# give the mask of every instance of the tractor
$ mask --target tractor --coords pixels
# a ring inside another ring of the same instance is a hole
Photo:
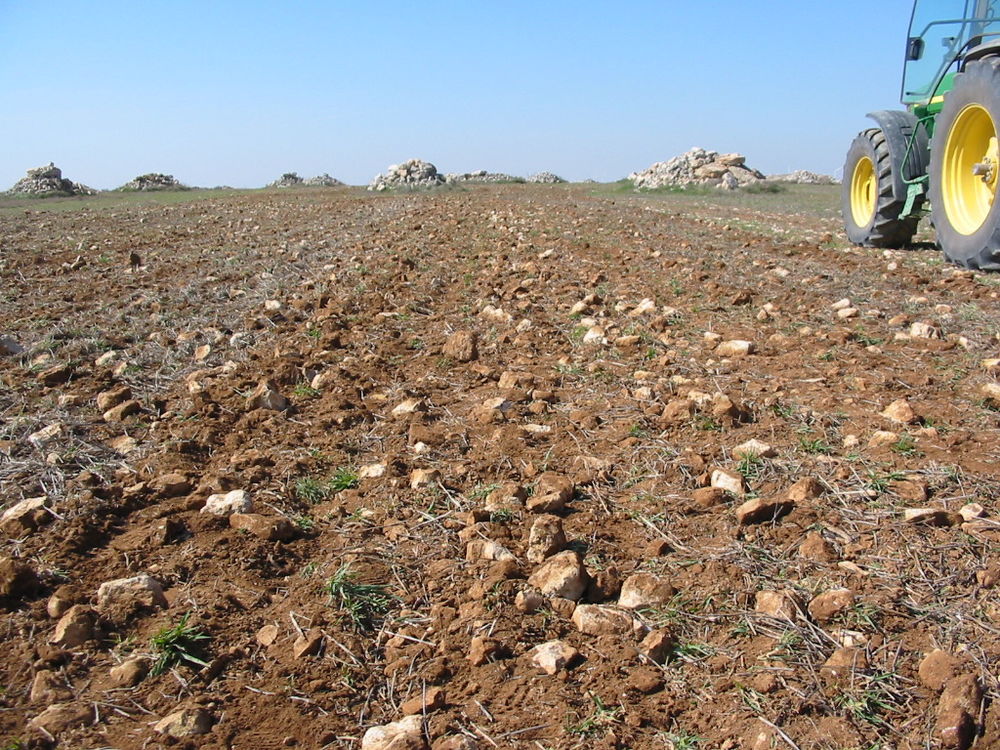
[[[915,0],[906,45],[901,98],[906,111],[878,111],[867,114],[878,126],[863,131],[852,141],[845,163],[842,186],[842,211],[847,236],[854,244],[883,248],[901,248],[911,241],[921,217],[929,213],[938,244],[947,260],[969,269],[1000,270],[1000,201],[996,200],[1000,170],[1000,0]]]

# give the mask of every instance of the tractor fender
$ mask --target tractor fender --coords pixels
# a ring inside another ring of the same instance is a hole
[[[929,140],[926,128],[919,124],[917,117],[910,112],[882,110],[869,113],[865,115],[877,123],[885,136],[892,164],[893,186],[893,198],[902,201],[907,197],[907,180],[913,180],[926,174],[929,160]],[[906,151],[910,149],[908,157]],[[912,139],[913,145],[909,147]]]

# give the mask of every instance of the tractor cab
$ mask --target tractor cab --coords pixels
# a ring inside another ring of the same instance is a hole
[[[950,89],[955,74],[962,63],[991,48],[1000,48],[1000,0],[915,0],[907,41],[901,100],[907,106],[940,110],[944,92]]]

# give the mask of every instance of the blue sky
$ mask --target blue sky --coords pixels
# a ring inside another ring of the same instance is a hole
[[[30,167],[54,161],[70,179],[109,189],[150,170],[170,173],[189,185],[258,187],[289,170],[308,177],[325,171],[351,184],[364,184],[389,164],[416,157],[434,162],[441,171],[493,170],[523,175],[547,169],[570,179],[614,180],[695,146],[747,154],[749,165],[770,173],[802,168],[830,174],[839,169],[851,138],[866,125],[865,111],[896,107],[910,0],[764,0],[594,2],[582,0],[280,2],[232,1],[0,0],[0,189],[7,189]]]

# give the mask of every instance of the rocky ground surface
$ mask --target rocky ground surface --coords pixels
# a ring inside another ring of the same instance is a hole
[[[63,177],[60,169],[50,162],[47,166],[32,168],[27,171],[26,176],[13,185],[8,192],[13,195],[40,196],[60,196],[91,195],[96,194],[96,190],[80,183],[76,183]]]
[[[148,173],[137,177],[121,186],[118,190],[131,191],[170,190],[176,190],[186,188],[182,184],[171,175],[159,173]]]
[[[620,195],[595,188],[502,185],[402,194],[306,190],[113,205],[0,206],[0,504],[1,740],[4,747],[127,748],[899,748],[999,746],[1000,410],[998,278],[947,267],[929,244],[904,253],[849,248],[839,235],[836,188],[793,186],[779,196]],[[794,208],[804,194],[821,209]]]
[[[652,165],[644,171],[630,174],[628,178],[636,189],[650,190],[666,187],[713,186],[720,189],[731,190],[761,181],[766,177],[760,171],[746,167],[746,157],[737,153],[722,154],[695,146],[686,153]]]

